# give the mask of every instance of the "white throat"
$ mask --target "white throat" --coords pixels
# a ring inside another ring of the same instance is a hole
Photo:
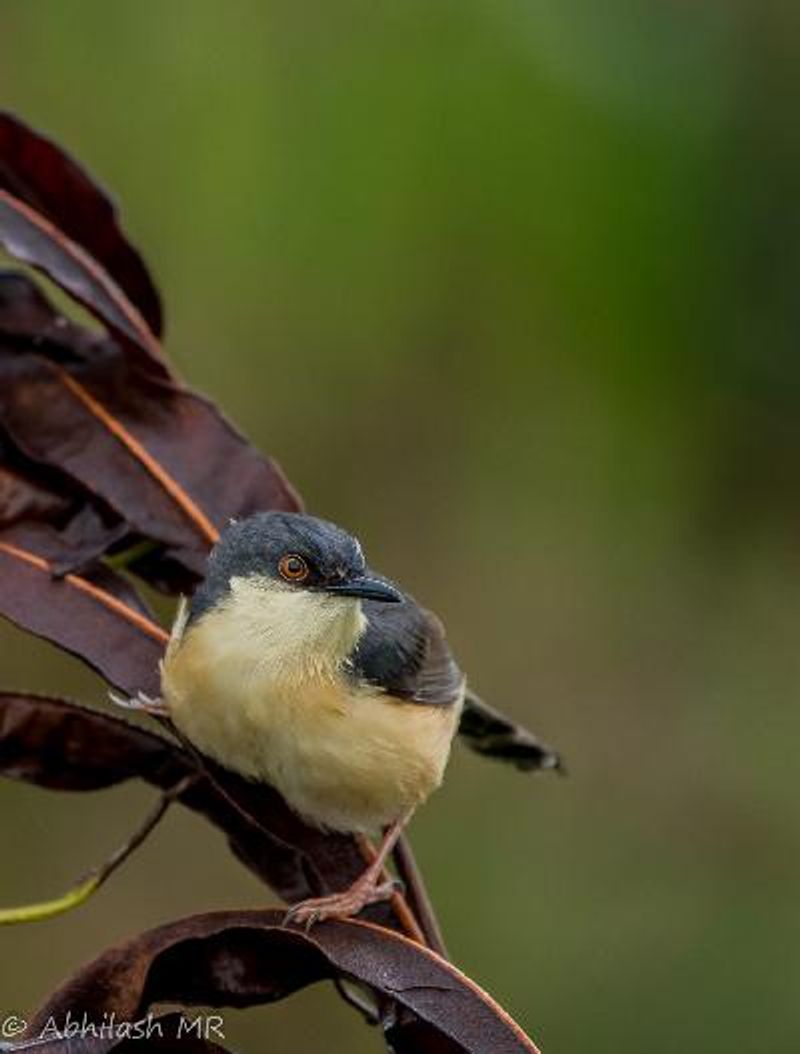
[[[217,634],[223,623],[228,644],[241,653],[243,661],[253,674],[269,672],[271,677],[288,681],[335,677],[349,658],[367,625],[358,598],[342,597],[285,586],[266,578],[232,578],[230,594],[219,611],[209,616],[217,621]]]

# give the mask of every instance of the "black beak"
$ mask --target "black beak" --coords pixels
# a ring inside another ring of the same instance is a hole
[[[403,601],[403,596],[398,590],[386,582],[378,579],[365,576],[344,582],[327,585],[323,587],[324,591],[339,596],[354,597],[382,602],[398,603]]]

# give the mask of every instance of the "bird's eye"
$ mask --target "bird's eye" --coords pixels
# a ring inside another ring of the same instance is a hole
[[[307,578],[309,574],[309,568],[305,560],[300,556],[296,554],[286,554],[280,560],[278,566],[279,573],[285,580],[293,583],[297,583],[301,582]]]

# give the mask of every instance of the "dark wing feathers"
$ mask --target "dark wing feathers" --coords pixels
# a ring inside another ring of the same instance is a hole
[[[364,600],[363,608],[368,624],[351,661],[354,676],[378,686],[394,697],[423,705],[446,706],[456,704],[464,689],[464,677],[450,653],[442,624],[437,617],[406,596],[404,604],[387,604]],[[527,730],[491,707],[467,688],[458,731],[471,748],[481,754],[507,762],[522,770],[553,769],[564,771],[560,755]]]
[[[464,678],[449,650],[442,625],[436,616],[420,607],[407,596],[404,603],[391,605],[372,601],[363,601],[363,610],[367,620],[367,627],[351,660],[355,676],[383,689],[389,694],[408,701],[430,706],[446,706],[455,704],[461,697]]]

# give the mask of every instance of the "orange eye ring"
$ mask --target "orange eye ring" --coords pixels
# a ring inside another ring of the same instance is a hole
[[[278,566],[278,570],[282,578],[287,581],[295,584],[303,581],[309,576],[309,568],[307,563],[300,555],[293,553],[289,553],[284,555],[280,560]]]

